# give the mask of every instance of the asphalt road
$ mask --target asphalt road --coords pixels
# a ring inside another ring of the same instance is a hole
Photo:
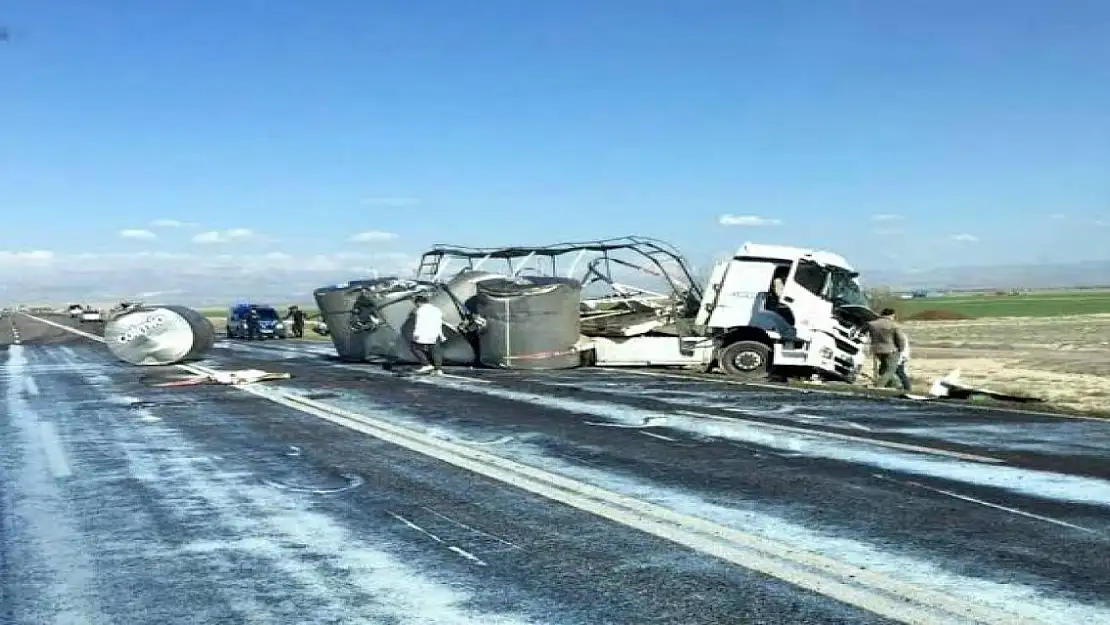
[[[6,401],[0,455],[3,460],[0,622],[377,623],[863,623],[887,621],[858,608],[293,410],[222,386],[154,387],[187,374],[172,368],[137,368],[114,361],[103,346],[27,318],[0,319],[0,342],[21,341],[0,356]],[[598,370],[558,372],[455,371],[441,378],[401,378],[370,365],[343,365],[328,358],[328,344],[283,340],[261,344],[220,342],[204,365],[225,370],[252,368],[293,373],[289,381],[264,383],[447,440],[465,441],[497,455],[856,566],[892,579],[1042,623],[1110,622],[1110,424],[1089,420],[799,393],[672,376]]]

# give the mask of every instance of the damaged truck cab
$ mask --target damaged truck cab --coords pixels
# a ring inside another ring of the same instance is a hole
[[[716,349],[715,362],[724,371],[733,376],[762,377],[771,373],[818,374],[822,377],[852,381],[863,368],[867,345],[866,323],[876,317],[863,293],[856,273],[843,257],[832,253],[784,246],[747,243],[731,258],[714,266],[695,324],[713,338]]]
[[[729,259],[716,263],[706,284],[697,291],[696,312],[673,310],[669,325],[660,323],[650,331],[628,336],[590,336],[586,345],[588,364],[613,367],[658,366],[693,366],[707,371],[717,367],[730,376],[753,380],[781,377],[819,376],[826,379],[853,381],[864,366],[867,356],[867,322],[876,317],[862,291],[857,274],[844,258],[832,253],[784,246],[746,243]],[[677,300],[688,304],[691,297],[687,294]]]

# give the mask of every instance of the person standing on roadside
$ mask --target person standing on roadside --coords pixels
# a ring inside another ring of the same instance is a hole
[[[892,308],[885,308],[880,312],[880,317],[870,322],[868,328],[871,340],[871,353],[878,361],[878,369],[873,383],[876,388],[886,388],[892,385],[896,376],[901,379],[897,372],[902,362],[902,353],[906,345],[905,336],[895,321],[896,313]]]
[[[303,338],[304,326],[306,315],[297,305],[292,305],[289,309],[284,319],[292,319],[292,331],[295,338]]]
[[[415,320],[412,337],[412,348],[422,366],[415,371],[422,374],[427,373],[435,375],[442,375],[442,364],[443,356],[441,343],[446,340],[443,330],[443,312],[432,304],[425,295],[417,295],[412,299],[416,307],[413,313]]]
[[[247,315],[246,321],[248,332],[248,340],[261,340],[261,316],[256,307],[251,307]]]
[[[899,363],[896,369],[895,374],[903,389],[907,393],[912,392],[912,380],[908,374],[907,368],[910,357],[910,346],[908,338],[902,329],[898,327],[898,334],[901,339],[902,350],[900,354]]]

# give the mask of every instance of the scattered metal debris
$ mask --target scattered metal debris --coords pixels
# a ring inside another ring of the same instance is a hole
[[[270,372],[254,369],[225,372],[218,372],[155,385],[159,387],[167,387],[188,386],[208,384],[235,385],[245,385],[259,382],[289,379],[293,377],[291,373],[283,372]]]
[[[976,396],[980,396],[998,400],[1023,403],[1045,402],[1044,398],[1006,393],[966,385],[960,381],[961,369],[955,369],[943,378],[936,380],[930,390],[930,395],[937,398],[970,399]]]

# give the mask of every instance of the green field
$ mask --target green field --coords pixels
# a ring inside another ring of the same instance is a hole
[[[894,300],[893,305],[903,317],[910,317],[924,311],[946,311],[973,318],[1012,317],[1046,317],[1106,313],[1110,313],[1110,291],[1089,291],[1036,292],[1016,295],[995,295],[991,294],[939,296],[906,300]]]

